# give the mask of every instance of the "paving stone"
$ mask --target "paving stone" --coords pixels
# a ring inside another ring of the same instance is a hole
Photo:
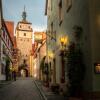
[[[4,86],[3,88],[0,88],[0,100],[43,100],[43,99],[34,83],[33,78],[20,78],[18,79],[16,80],[18,81],[13,81],[12,83],[7,85],[8,86]]]

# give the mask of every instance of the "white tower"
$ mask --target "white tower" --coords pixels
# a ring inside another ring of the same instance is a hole
[[[30,56],[32,49],[32,35],[33,31],[31,26],[32,24],[26,20],[27,15],[26,14],[25,8],[24,6],[24,11],[22,13],[22,21],[19,21],[16,28],[16,37],[17,47],[19,51],[20,55],[19,66],[19,71],[23,70],[25,73],[27,77],[30,73],[30,66],[31,68],[30,63]]]

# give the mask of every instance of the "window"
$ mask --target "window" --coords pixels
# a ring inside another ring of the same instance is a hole
[[[53,21],[51,24],[51,40],[53,37]]]
[[[56,42],[56,31],[54,31],[54,38]]]
[[[62,0],[60,0],[59,3],[59,25],[63,24],[62,23]]]
[[[66,6],[66,11],[69,12],[70,8],[71,10],[72,4],[72,0],[66,0],[66,4],[65,2]]]
[[[5,74],[5,66],[2,62],[1,67],[1,74]]]
[[[30,29],[30,26],[27,27]]]
[[[5,39],[5,29],[3,32],[3,36]]]
[[[24,33],[24,36],[26,36],[26,33]]]
[[[20,27],[21,29],[21,24]]]
[[[10,43],[8,39],[8,45],[9,47],[9,43]]]
[[[6,54],[6,49],[4,45],[2,46],[3,52],[3,54]]]
[[[6,43],[8,39],[7,35],[6,34]]]

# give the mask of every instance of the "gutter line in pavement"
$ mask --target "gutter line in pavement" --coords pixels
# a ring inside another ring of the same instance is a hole
[[[35,80],[33,80],[40,93],[40,95],[44,98],[42,99],[47,100],[47,98],[44,94],[43,92],[39,87]]]

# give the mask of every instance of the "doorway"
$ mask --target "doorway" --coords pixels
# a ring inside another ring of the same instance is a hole
[[[26,69],[21,69],[20,72],[21,77],[28,77],[28,70]]]

